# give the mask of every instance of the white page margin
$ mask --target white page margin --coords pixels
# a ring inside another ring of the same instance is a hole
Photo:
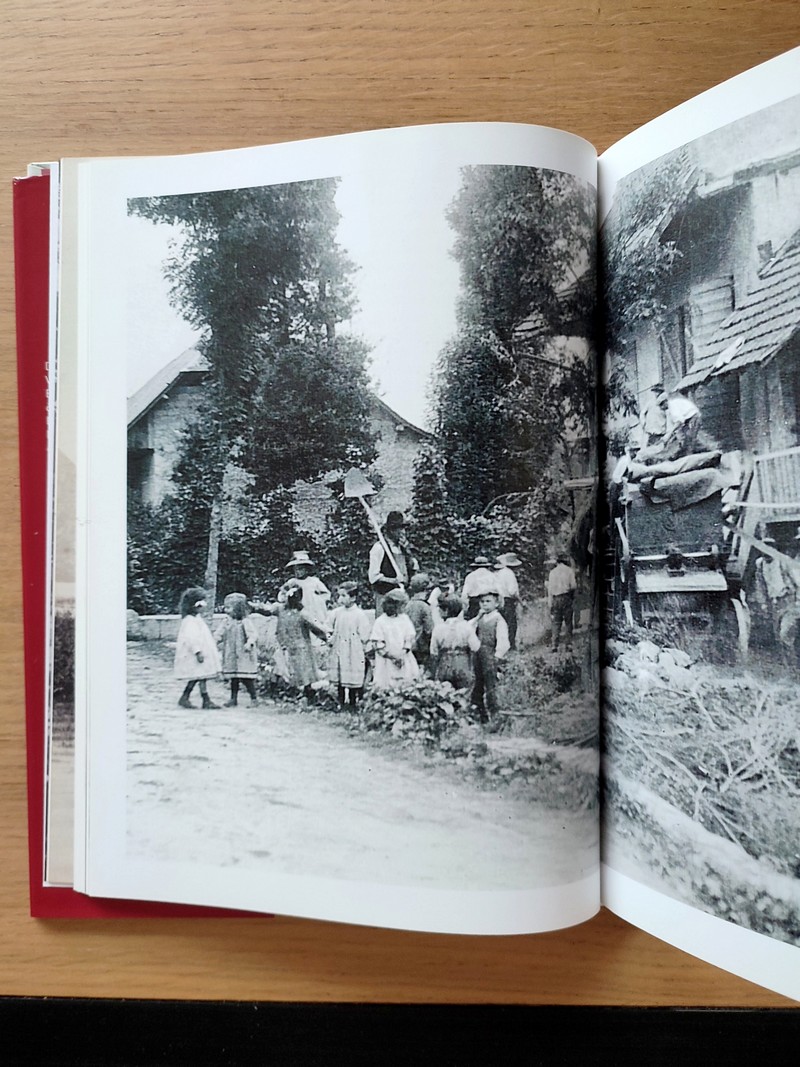
[[[601,869],[602,897],[604,906],[630,923],[689,954],[754,983],[800,1001],[800,964],[796,947],[733,924],[647,887],[616,871],[604,863]]]

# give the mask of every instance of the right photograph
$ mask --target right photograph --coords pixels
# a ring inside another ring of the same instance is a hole
[[[800,944],[800,832],[797,815],[800,786],[800,190],[800,97],[795,96],[686,144],[622,178],[601,231],[601,260],[606,301],[604,393],[605,493],[601,518],[605,594],[604,689],[605,862],[613,871],[740,927],[792,944]]]

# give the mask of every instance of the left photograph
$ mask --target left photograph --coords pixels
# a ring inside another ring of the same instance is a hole
[[[581,529],[591,497],[590,425],[593,198],[574,178],[525,168],[486,167],[430,175],[427,202],[415,201],[425,227],[391,224],[410,209],[402,181],[365,205],[346,177],[199,194],[129,200],[130,232],[149,260],[131,269],[129,379],[148,376],[128,400],[128,848],[147,856],[391,883],[479,889],[530,887],[572,881],[596,862],[595,773],[596,698],[590,661],[591,587]],[[551,740],[577,748],[542,776],[545,754],[534,707],[568,691],[572,710],[550,718]],[[500,240],[516,239],[515,259],[530,258],[555,230],[566,236],[564,250],[511,282],[514,264],[500,260]],[[138,343],[137,325],[156,314],[158,332],[195,331],[189,346],[153,370],[152,325]],[[554,303],[550,315],[578,320],[583,336],[556,338],[538,309],[542,292]],[[556,635],[543,600],[551,568],[566,606]],[[530,401],[543,390],[559,405],[543,419]],[[365,222],[386,218],[385,238]],[[564,474],[587,484],[565,490]]]
[[[597,599],[595,577],[596,193],[589,179],[555,167],[485,160],[537,156],[514,127],[488,127],[477,144],[464,131],[406,130],[255,150],[191,167],[189,158],[94,167],[86,213],[67,252],[83,285],[62,331],[78,377],[76,604],[76,888],[91,895],[166,900],[431,929],[502,932],[569,924],[591,914],[599,895]],[[570,158],[560,139],[533,129],[525,135],[543,157]],[[254,183],[258,171],[290,177]]]

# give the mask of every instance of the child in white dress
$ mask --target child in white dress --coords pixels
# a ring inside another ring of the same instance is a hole
[[[225,597],[224,606],[226,617],[216,635],[216,640],[221,653],[223,677],[230,682],[231,696],[225,707],[237,707],[240,684],[244,686],[250,696],[252,707],[258,704],[256,685],[258,677],[258,663],[257,630],[251,618],[246,596],[240,593],[230,593]]]
[[[399,687],[413,681],[419,675],[419,668],[412,651],[416,638],[415,629],[410,617],[400,612],[407,599],[402,590],[392,590],[386,594],[383,600],[383,613],[376,619],[370,637],[370,641],[375,650],[374,684],[376,688],[388,688]]]
[[[178,703],[181,708],[194,708],[189,699],[194,686],[199,683],[203,709],[219,708],[210,698],[207,689],[207,680],[218,675],[221,669],[221,663],[215,640],[208,626],[200,613],[207,603],[205,590],[198,587],[191,587],[182,594],[180,608],[182,618],[177,637],[174,665],[175,678],[187,681]]]
[[[346,582],[339,586],[337,593],[337,606],[328,616],[328,625],[332,627],[330,641],[329,679],[337,685],[338,697],[340,705],[347,703],[353,707],[363,694],[366,666],[365,648],[370,635],[369,618],[356,602],[357,582]]]

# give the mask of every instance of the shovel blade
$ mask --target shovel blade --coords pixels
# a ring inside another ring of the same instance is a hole
[[[376,494],[373,486],[359,469],[355,468],[351,468],[346,474],[344,480],[344,496],[353,498],[357,497],[362,498]]]

